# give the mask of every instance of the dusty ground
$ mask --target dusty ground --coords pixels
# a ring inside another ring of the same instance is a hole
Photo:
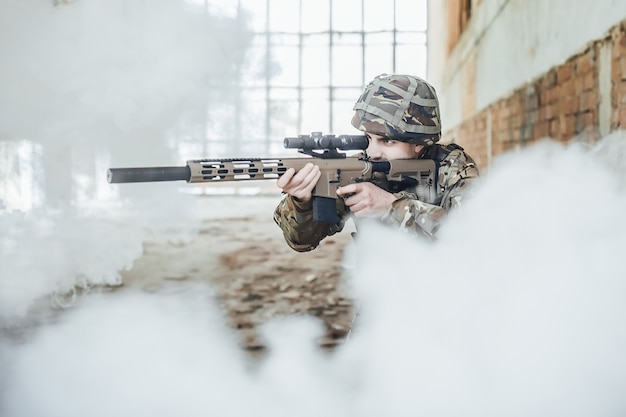
[[[117,293],[137,289],[150,293],[175,289],[196,288],[198,283],[205,284],[222,309],[227,323],[240,334],[241,347],[256,357],[263,356],[266,347],[256,331],[259,325],[276,316],[308,314],[318,317],[326,324],[326,334],[318,340],[321,347],[332,349],[345,340],[354,319],[354,310],[345,285],[345,273],[342,260],[346,246],[352,239],[353,224],[349,221],[344,232],[324,240],[318,248],[312,252],[298,253],[289,248],[272,217],[274,209],[281,197],[277,189],[271,184],[259,195],[208,195],[191,196],[192,204],[185,200],[185,209],[175,213],[180,219],[156,232],[151,231],[143,244],[143,255],[135,260],[129,270],[121,272],[123,283],[119,286],[77,288],[67,293],[57,293],[41,298],[33,304],[30,314],[17,323],[6,325],[0,322],[0,336],[24,341],[39,327],[54,320],[75,307],[77,300],[93,292]]]
[[[255,354],[264,352],[264,345],[256,330],[258,326],[272,317],[282,315],[309,314],[320,318],[326,325],[326,335],[318,341],[321,346],[331,349],[345,339],[354,317],[353,307],[345,288],[342,261],[345,246],[350,241],[351,221],[342,233],[324,240],[316,250],[308,253],[298,253],[289,248],[283,240],[282,233],[272,220],[273,209],[280,196],[276,194],[265,196],[197,196],[198,209],[205,213],[200,226],[188,239],[181,240],[158,234],[144,242],[144,255],[135,261],[132,269],[123,273],[124,285],[120,289],[139,286],[146,291],[157,291],[172,281],[183,282],[201,281],[210,283],[230,325],[241,334],[241,347]]]

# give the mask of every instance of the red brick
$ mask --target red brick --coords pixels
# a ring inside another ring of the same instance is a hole
[[[626,103],[626,82],[619,82],[614,88],[613,90],[614,94],[614,104],[622,104]]]
[[[542,78],[542,83],[544,84],[544,88],[548,89],[553,87],[558,84],[557,83],[557,74],[556,70],[552,69]]]
[[[580,101],[579,112],[583,112],[596,109],[598,104],[598,96],[596,91],[586,91],[580,95]]]
[[[560,122],[558,118],[557,118],[550,120],[549,129],[549,135],[554,138],[561,135],[560,134]]]
[[[576,94],[578,95],[581,94],[584,89],[584,77],[580,76],[582,77],[576,77],[574,80],[575,95]]]
[[[622,80],[622,74],[621,72],[619,58],[617,58],[612,60],[611,65],[611,78],[613,82],[618,82]]]
[[[588,90],[596,88],[596,79],[594,71],[586,73],[583,77],[583,88],[584,90]]]
[[[573,115],[566,115],[560,117],[560,132],[563,139],[568,139],[572,137],[576,132],[576,117]]]
[[[576,94],[575,88],[574,81],[573,79],[569,79],[569,80],[562,83],[560,83],[559,90],[559,96],[562,97],[566,97],[575,96]]]
[[[535,110],[539,109],[540,103],[540,97],[536,92],[534,89],[533,92],[528,96],[527,101],[527,110]]]
[[[618,122],[618,126],[622,128],[626,127],[626,106],[624,106],[618,108],[618,118],[619,116]]]
[[[616,129],[620,127],[619,122],[619,113],[618,109],[614,108],[611,111],[611,129]]]
[[[567,97],[563,97],[560,101],[558,105],[558,115],[561,116],[572,114],[578,111],[578,99],[574,96]]]
[[[510,127],[514,129],[514,130],[518,130],[521,126],[521,117],[519,114],[515,114],[509,119],[510,123]]]
[[[557,82],[560,84],[572,78],[574,71],[573,65],[571,62],[565,64],[561,66],[557,69]]]
[[[550,132],[550,122],[548,121],[540,121],[533,126],[533,139],[540,139],[549,136]]]
[[[577,74],[582,75],[592,70],[593,66],[594,56],[594,51],[591,49],[579,57],[576,63],[576,68]]]
[[[621,28],[619,40],[618,38],[614,44],[622,50],[622,52],[626,52],[626,35],[624,31],[625,28],[622,26]]]
[[[550,105],[546,106],[546,113],[547,119],[551,120],[557,116],[557,105],[555,104],[548,104]]]
[[[626,79],[626,56],[621,56],[619,59],[619,71],[620,79]]]
[[[583,112],[576,115],[576,121],[575,132],[577,133],[588,132],[592,132],[596,130],[595,116],[593,112]]]
[[[556,103],[554,102],[558,101],[560,88],[558,87],[560,86],[555,86],[545,91],[544,96],[545,100],[544,103],[547,104]]]

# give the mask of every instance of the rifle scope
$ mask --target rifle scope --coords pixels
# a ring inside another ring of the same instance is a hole
[[[299,135],[298,137],[286,138],[284,140],[284,147],[289,149],[296,148],[306,150],[321,150],[328,149],[351,150],[365,150],[367,147],[369,142],[367,137],[363,135],[341,135],[337,136],[333,135],[323,135],[319,132],[313,132],[313,135]]]

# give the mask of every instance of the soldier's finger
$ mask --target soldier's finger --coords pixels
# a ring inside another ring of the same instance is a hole
[[[282,174],[278,179],[276,183],[276,184],[279,188],[284,189],[291,181],[294,176],[295,172],[295,168],[290,168]]]
[[[310,182],[316,183],[320,176],[321,176],[321,172],[319,166],[312,164],[310,164],[310,169],[306,174],[305,178],[303,179],[303,183],[309,184]],[[307,166],[309,165],[308,163]]]
[[[321,176],[321,172],[318,166],[315,166],[306,178],[302,185],[304,185],[303,190],[308,193],[311,193],[313,189],[317,184]]]
[[[359,189],[359,187],[358,189],[359,184],[348,184],[337,189],[337,194],[341,196],[357,193]]]
[[[352,213],[357,217],[361,217],[369,215],[371,210],[369,206],[366,202],[362,200],[359,200],[354,202],[351,206],[349,206]]]
[[[301,188],[301,184],[308,174],[310,169],[307,164],[296,172],[292,167],[288,170],[293,170],[294,174],[290,177],[289,182],[285,184],[285,188],[288,189],[297,190]]]
[[[315,168],[319,169],[317,166],[311,163],[308,163],[302,167],[297,173],[295,177],[295,179],[301,182],[305,182],[307,180],[306,179]]]

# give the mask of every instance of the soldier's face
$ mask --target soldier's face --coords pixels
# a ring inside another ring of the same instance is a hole
[[[423,148],[423,145],[416,145],[389,139],[383,136],[366,133],[369,140],[369,144],[366,153],[371,160],[377,161],[381,161],[401,159],[413,159],[417,157],[419,153]]]

